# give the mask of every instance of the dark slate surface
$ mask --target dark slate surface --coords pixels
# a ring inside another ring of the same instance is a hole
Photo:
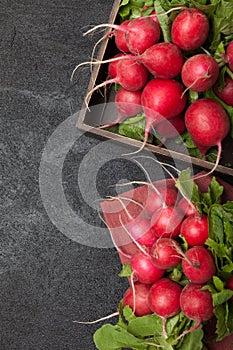
[[[95,39],[83,38],[82,34],[87,25],[107,22],[113,1],[45,0],[36,0],[12,1],[2,0],[0,12],[0,94],[1,126],[0,131],[1,169],[1,197],[0,274],[0,350],[48,350],[74,349],[90,350],[95,348],[92,339],[93,332],[99,325],[91,326],[72,324],[73,320],[93,320],[115,311],[118,302],[128,284],[117,277],[120,266],[115,249],[103,249],[85,246],[70,239],[53,224],[45,211],[41,198],[39,187],[39,167],[43,150],[50,135],[54,132],[61,122],[65,120],[74,112],[80,109],[89,79],[89,69],[83,69],[76,83],[71,86],[69,78],[74,65],[89,59]],[[100,141],[84,135],[80,148],[76,147],[67,158],[64,175],[68,200],[86,221],[96,223],[96,212],[89,209],[85,202],[77,198],[77,179],[72,172],[86,153]],[[107,178],[114,180],[115,169],[109,168]],[[98,183],[100,194],[103,188],[100,173]]]

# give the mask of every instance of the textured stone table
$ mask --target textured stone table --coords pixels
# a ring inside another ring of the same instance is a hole
[[[0,350],[51,350],[74,349],[93,350],[92,334],[98,326],[80,326],[71,322],[76,319],[87,320],[95,319],[114,311],[126,285],[117,276],[120,267],[116,253],[112,248],[104,249],[89,247],[70,239],[52,223],[42,203],[39,185],[39,167],[43,151],[49,138],[58,126],[81,107],[89,79],[89,70],[84,68],[74,85],[69,82],[70,74],[75,65],[89,58],[96,38],[85,38],[81,35],[88,25],[92,25],[107,21],[113,1],[50,0],[8,1],[3,0],[1,4],[0,19],[0,105],[1,197],[0,272]],[[97,216],[78,195],[75,174],[79,163],[86,153],[100,141],[85,135],[80,146],[71,151],[64,167],[64,183],[67,197],[74,210],[88,222],[95,222]],[[114,170],[107,175],[114,180]],[[100,180],[99,189],[101,193],[102,186]]]

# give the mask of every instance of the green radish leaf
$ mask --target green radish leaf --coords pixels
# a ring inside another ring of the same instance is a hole
[[[201,325],[199,328],[192,332],[186,335],[183,340],[181,344],[177,349],[182,350],[204,350],[204,346],[202,341],[204,334],[203,330]]]
[[[224,284],[220,278],[216,276],[213,276],[213,283],[215,287],[218,291],[222,291],[224,288]]]
[[[138,338],[131,334],[125,329],[122,328],[117,325],[114,326],[109,324],[106,324],[96,331],[93,338],[97,349],[102,350],[118,350],[124,348],[130,348],[138,350],[147,350],[147,346],[148,345],[144,344],[144,340]]]
[[[171,42],[171,32],[170,27],[171,29],[171,24],[168,16],[162,6],[160,0],[155,0],[154,2],[154,6],[156,13],[156,15],[160,24],[161,29],[163,34],[163,38],[165,42]]]
[[[145,115],[143,114],[139,114],[139,115],[127,119],[119,124],[119,128],[118,130],[120,135],[121,135],[134,139],[141,141],[144,141],[145,119]],[[152,143],[153,139],[153,135],[150,135],[148,139],[148,143]]]
[[[215,306],[220,305],[224,303],[230,299],[233,295],[233,291],[232,291],[228,289],[225,289],[220,292],[212,294],[213,301],[213,305]]]
[[[131,265],[129,264],[124,264],[122,267],[122,269],[120,273],[117,275],[120,277],[130,277],[132,273]]]
[[[128,322],[134,319],[136,319],[136,317],[133,313],[133,311],[129,306],[125,306],[123,310],[123,315],[126,321],[128,321]]]
[[[162,327],[161,318],[155,315],[156,314],[153,314],[145,316],[134,318],[136,319],[129,320],[129,324],[127,328],[128,332],[132,334],[141,338],[143,337],[152,336],[157,332],[162,332]]]

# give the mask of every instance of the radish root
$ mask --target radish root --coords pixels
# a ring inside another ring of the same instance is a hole
[[[75,321],[77,320],[72,321],[73,323],[84,324],[94,324],[100,322],[104,320],[109,319],[111,318],[119,315],[119,312],[116,312],[112,314],[101,318],[93,321],[86,321],[88,322],[80,321]]]

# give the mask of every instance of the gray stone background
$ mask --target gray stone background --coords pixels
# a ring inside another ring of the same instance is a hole
[[[84,68],[75,84],[70,84],[69,78],[74,66],[90,57],[96,37],[92,39],[82,37],[87,26],[106,22],[114,1],[44,0],[2,0],[0,11],[0,106],[1,196],[0,275],[0,350],[7,350],[73,350],[90,350],[95,348],[92,339],[93,333],[101,324],[90,326],[73,324],[72,320],[93,320],[115,311],[118,302],[128,284],[117,277],[120,268],[119,259],[114,249],[99,249],[85,246],[69,239],[54,226],[45,210],[41,199],[38,180],[40,163],[43,150],[49,137],[62,121],[81,108],[85,92],[89,79],[89,70]],[[64,172],[64,181],[67,197],[73,207],[86,221],[95,223],[97,214],[79,198],[74,171],[85,153],[100,141],[84,134],[81,147],[77,147],[68,155]],[[102,184],[100,175],[99,188],[101,193]],[[109,176],[114,176],[115,171],[111,170]]]

